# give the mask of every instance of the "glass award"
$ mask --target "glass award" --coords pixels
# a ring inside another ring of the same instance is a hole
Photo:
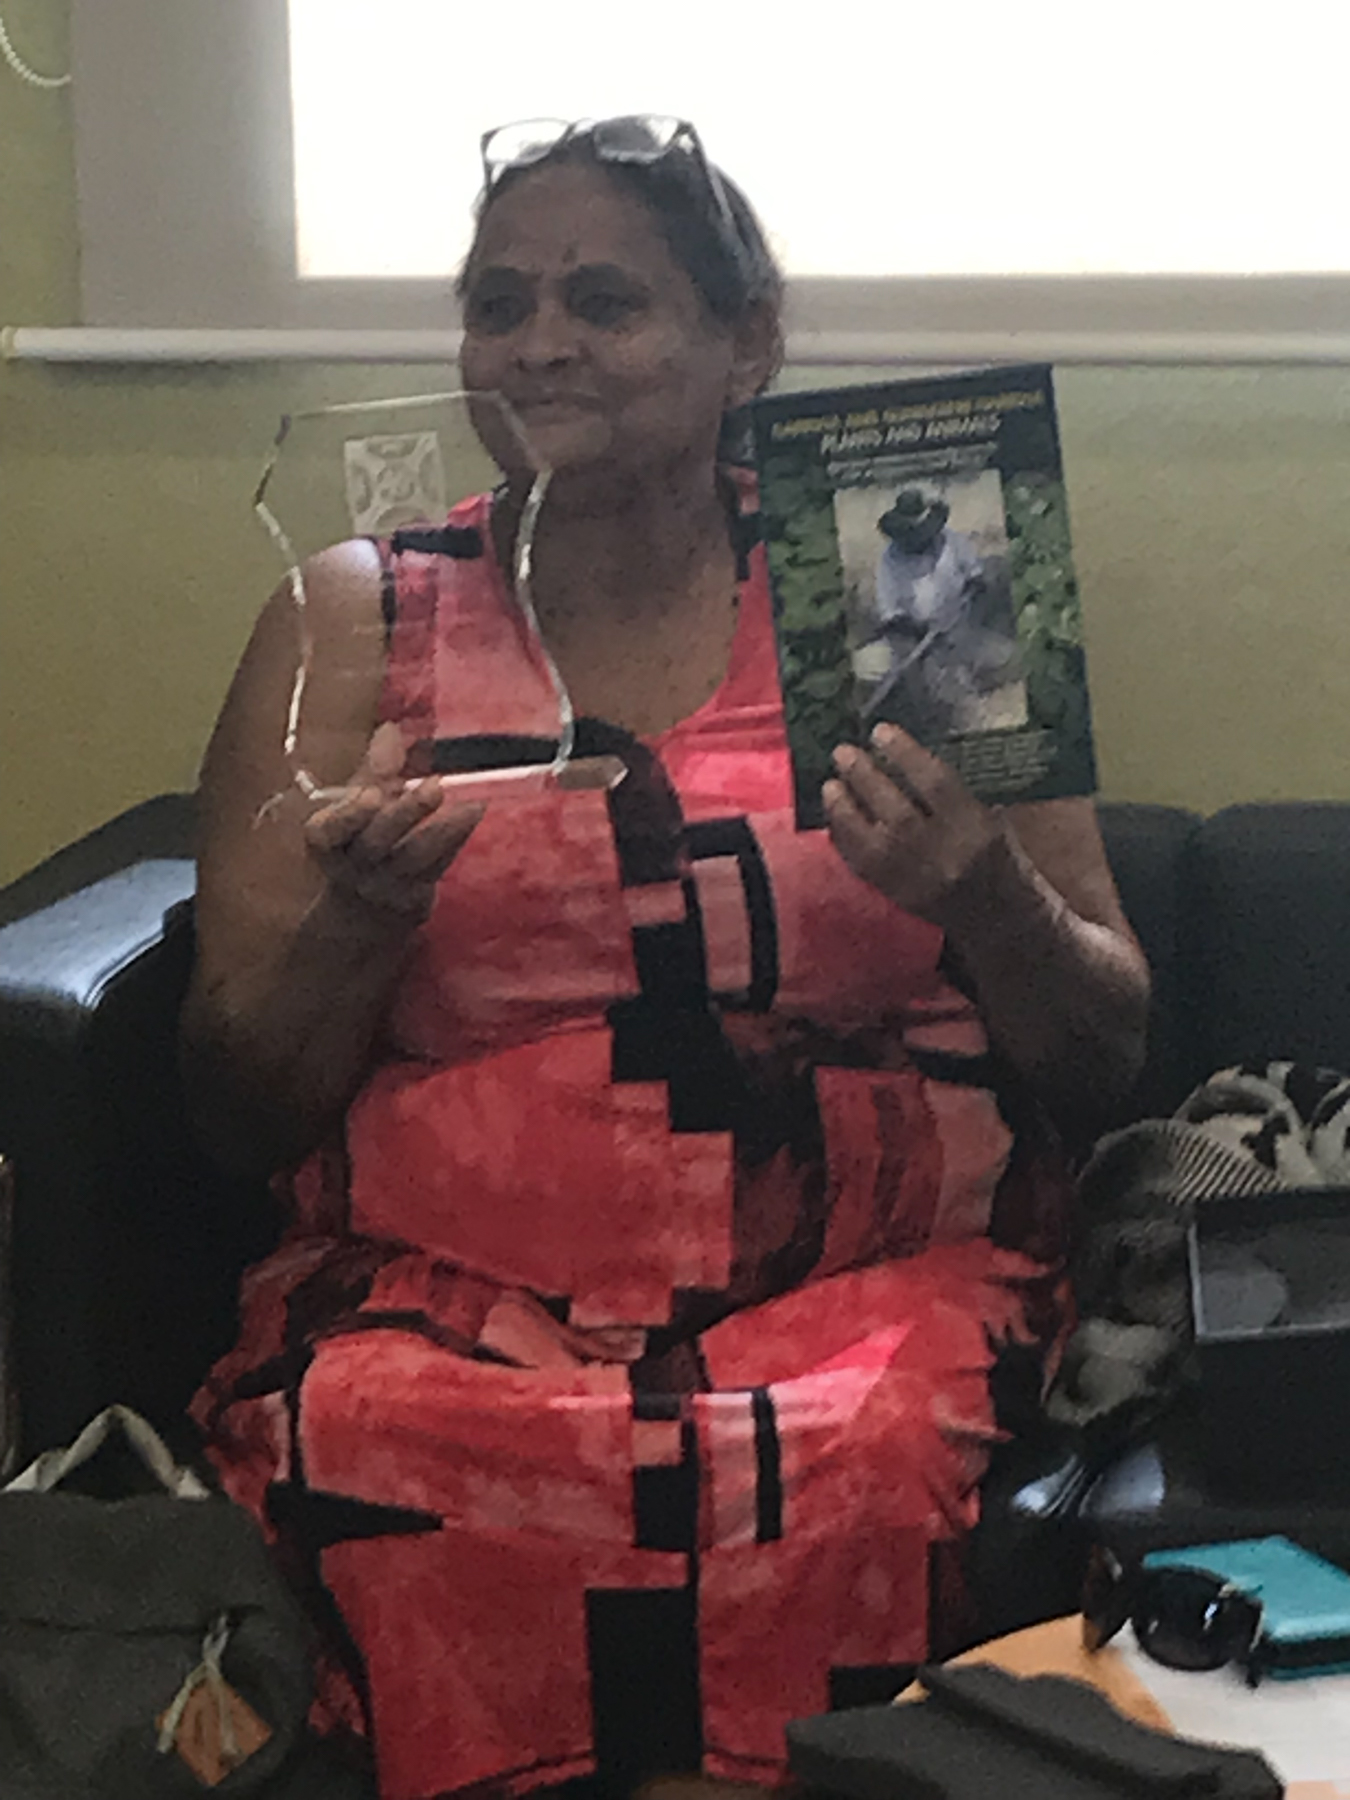
[[[326,578],[321,553],[347,540],[366,538],[380,546],[387,598],[392,571],[401,557],[488,558],[527,649],[527,679],[486,703],[482,675],[471,657],[458,662],[428,641],[435,725],[409,742],[405,780],[438,776],[455,799],[501,799],[537,793],[549,786],[608,787],[623,776],[614,758],[574,758],[574,720],[566,688],[540,632],[530,584],[535,538],[548,493],[549,471],[508,402],[494,393],[461,390],[336,403],[283,417],[259,479],[253,510],[280,557],[295,622],[296,666],[285,729],[284,755],[292,783],[309,801],[324,805],[346,791],[314,773],[307,704],[325,656],[336,656],[313,627],[313,587]],[[455,503],[474,495],[492,495],[491,505],[466,512]],[[396,616],[386,615],[382,630],[397,629]]]

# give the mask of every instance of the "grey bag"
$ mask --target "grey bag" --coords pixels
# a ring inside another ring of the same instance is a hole
[[[147,1422],[124,1406],[100,1414],[69,1448],[44,1454],[0,1493],[0,1788],[5,1800],[157,1800],[161,1796],[275,1797],[280,1800],[349,1800],[374,1791],[308,1736],[305,1722],[312,1695],[308,1627],[251,1517],[179,1465]],[[108,1500],[60,1488],[119,1431],[160,1490]]]

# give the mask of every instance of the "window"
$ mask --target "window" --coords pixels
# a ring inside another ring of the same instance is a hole
[[[790,272],[808,276],[1241,274],[1350,269],[1350,239],[1343,198],[1343,59],[1330,53],[1329,32],[1350,43],[1337,0],[1286,0],[1278,19],[1205,0],[1131,0],[1130,8],[1072,0],[955,0],[921,9],[857,0],[803,32],[770,0],[685,0],[659,53],[633,30],[630,0],[588,0],[583,10],[547,0],[514,0],[506,55],[484,50],[460,87],[453,73],[473,42],[462,8],[442,0],[289,0],[301,271],[315,276],[440,275],[458,266],[478,176],[477,144],[484,127],[516,118],[604,116],[639,108],[694,118],[712,156],[741,180],[771,226]],[[391,116],[355,129],[377,94],[390,96]]]
[[[448,276],[462,256],[483,128],[515,117],[600,115],[639,109],[687,115],[757,204],[792,276],[796,323],[857,336],[859,350],[905,334],[1006,331],[1317,332],[1343,330],[1350,277],[1350,232],[1340,192],[1339,79],[1350,43],[1350,11],[1335,0],[1286,0],[1277,17],[1210,0],[1133,0],[1128,8],[1066,0],[957,0],[920,10],[872,0],[798,16],[764,0],[692,0],[636,25],[630,0],[520,0],[506,13],[436,0],[198,0],[74,0],[75,84],[87,323],[438,328],[455,323]],[[669,41],[653,47],[656,18],[669,20]]]

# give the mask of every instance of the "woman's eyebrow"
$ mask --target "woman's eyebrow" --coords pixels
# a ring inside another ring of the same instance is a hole
[[[488,264],[469,270],[465,286],[475,288],[486,283],[533,287],[541,278],[537,275],[510,264]]]

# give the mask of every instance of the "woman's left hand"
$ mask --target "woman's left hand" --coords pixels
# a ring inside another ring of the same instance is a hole
[[[976,800],[953,770],[895,725],[879,725],[871,735],[871,752],[843,745],[833,755],[838,776],[824,783],[823,794],[827,823],[833,842],[848,866],[904,910],[945,926],[969,889],[987,852],[1006,837],[1002,816]]]

